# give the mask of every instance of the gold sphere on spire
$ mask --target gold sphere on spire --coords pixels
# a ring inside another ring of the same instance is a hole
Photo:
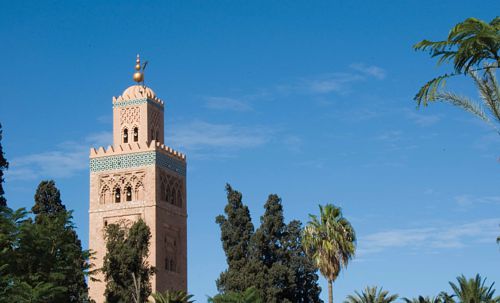
[[[133,80],[138,83],[143,82],[144,80],[144,75],[141,71],[140,58],[139,53],[137,56],[135,68],[136,72],[133,75]]]

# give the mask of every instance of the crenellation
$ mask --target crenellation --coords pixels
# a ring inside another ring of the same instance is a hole
[[[110,145],[105,149],[104,147],[92,148],[90,150],[90,158],[94,158],[108,156],[117,155],[125,153],[139,152],[148,151],[152,151],[157,150],[167,154],[168,155],[178,159],[184,161],[186,160],[186,156],[182,153],[175,150],[170,147],[160,143],[154,140],[152,140],[149,144],[146,142],[142,143],[136,142],[132,143],[122,144],[115,146]]]

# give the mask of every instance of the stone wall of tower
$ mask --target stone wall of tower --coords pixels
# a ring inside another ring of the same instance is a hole
[[[116,146],[126,143],[143,142],[149,142],[154,140],[164,145],[164,105],[163,101],[154,96],[154,92],[149,88],[138,85],[136,85],[127,89],[124,93],[125,95],[117,98],[113,98],[113,145]],[[127,142],[124,141],[124,130],[128,130],[128,138]],[[137,136],[134,136],[134,129],[137,129]]]
[[[95,252],[94,268],[101,268],[106,250],[104,231],[105,225],[117,223],[129,225],[141,217],[150,228],[152,235],[148,263],[156,268],[158,272],[151,278],[152,291],[163,291],[167,289],[187,290],[187,234],[186,158],[183,154],[173,150],[163,144],[164,130],[164,121],[163,102],[155,96],[151,89],[136,85],[128,88],[121,97],[113,98],[113,145],[105,148],[90,149],[90,175],[89,248]],[[101,282],[89,281],[89,295],[98,303],[104,302],[105,281],[102,273],[95,276]],[[124,126],[129,130],[129,140],[124,144],[123,135]],[[133,130],[138,127],[138,141],[133,140]],[[120,194],[120,199],[116,200],[117,189]]]

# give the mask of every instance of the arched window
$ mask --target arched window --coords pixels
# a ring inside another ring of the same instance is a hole
[[[178,198],[177,203],[177,205],[180,207],[182,207],[183,202],[182,201],[182,197],[180,192],[178,189],[177,194],[177,200]]]
[[[128,186],[126,189],[126,201],[132,201],[132,190],[131,186]]]
[[[165,199],[166,197],[166,193],[165,195],[166,189],[165,184],[162,180],[160,187],[160,199],[163,200],[167,200]]]
[[[115,203],[120,203],[121,199],[120,188],[116,188],[115,191]]]
[[[109,188],[106,186],[104,186],[101,192],[101,201],[100,199],[101,204],[105,204],[110,202],[110,197],[109,199],[110,192]]]
[[[128,130],[126,127],[123,132],[123,143],[128,143]]]
[[[152,128],[151,131],[151,141],[154,140],[154,132]]]
[[[170,266],[170,262],[168,257],[166,258],[165,259],[165,270],[169,271],[170,269],[169,264]]]
[[[138,131],[138,127],[135,127],[133,131],[133,138],[134,142],[138,142],[138,138],[139,134]]]
[[[174,272],[176,271],[175,264],[174,260],[172,258],[170,261],[170,271]]]
[[[168,202],[171,204],[174,204],[174,200],[175,202],[174,198],[175,194],[173,187],[169,192]]]

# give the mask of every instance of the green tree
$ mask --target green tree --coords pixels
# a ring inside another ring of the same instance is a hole
[[[494,287],[494,283],[486,286],[486,278],[484,279],[478,274],[473,278],[468,279],[463,275],[457,277],[457,283],[449,282],[450,285],[453,291],[453,295],[447,297],[449,298],[453,297],[454,300],[459,303],[495,303],[500,302],[500,298],[498,296],[494,296],[495,291]]]
[[[82,250],[80,242],[77,237],[70,212],[62,212],[52,216],[40,215],[34,224],[29,220],[20,225],[19,245],[16,251],[16,271],[20,280],[27,283],[33,288],[41,283],[54,286],[54,290],[60,291],[51,301],[55,303],[60,302],[80,302],[87,297],[87,287],[85,278],[88,268],[88,252]]]
[[[270,303],[279,302],[319,302],[320,289],[317,284],[318,277],[315,273],[316,269],[304,253],[301,244],[300,221],[292,221],[289,225],[285,224],[281,200],[277,195],[271,194],[264,205],[265,211],[261,219],[261,224],[252,237],[254,264],[260,265],[255,280],[255,285],[262,295],[263,300]]]
[[[360,294],[357,290],[354,295],[348,295],[344,302],[347,303],[389,303],[394,302],[398,298],[398,294],[389,295],[389,292],[380,288],[375,287],[377,286],[371,287],[367,286]]]
[[[1,140],[2,142],[2,132],[3,134],[1,122],[0,124],[0,207],[2,206],[6,206],[6,200],[4,196],[5,193],[3,187],[4,179],[3,174],[4,176],[4,170],[8,169],[9,165],[9,164],[5,158],[3,150]]]
[[[226,293],[217,295],[208,299],[208,303],[260,303],[264,302],[259,294],[259,291],[255,287],[251,287],[242,292],[234,292],[230,291]]]
[[[242,194],[234,189],[228,184],[226,185],[227,199],[227,204],[224,209],[225,215],[218,215],[215,222],[221,227],[221,239],[226,258],[228,269],[220,274],[216,282],[218,291],[223,293],[227,291],[232,291],[241,292],[253,285],[254,281],[252,277],[254,276],[251,270],[252,263],[251,261],[250,244],[252,236],[254,232],[254,227],[251,221],[250,213],[248,207],[242,203]]]
[[[45,180],[40,182],[35,193],[34,197],[35,203],[33,207],[32,206],[32,211],[36,218],[38,218],[42,215],[54,216],[62,212],[66,212],[66,208],[61,200],[60,193],[53,180]]]
[[[438,295],[439,296],[433,297],[425,296],[419,296],[415,298],[409,299],[411,298],[402,298],[402,300],[406,303],[452,303],[454,302],[452,296],[449,295],[444,292],[443,292]]]
[[[9,302],[15,302],[11,297],[15,294],[17,282],[16,277],[16,271],[17,249],[19,245],[19,234],[20,226],[26,219],[27,212],[23,209],[15,211],[5,206],[0,206],[0,303]]]
[[[496,17],[489,23],[473,18],[469,18],[452,28],[446,40],[440,41],[432,41],[424,40],[414,45],[414,50],[429,51],[431,57],[438,57],[438,64],[452,61],[454,69],[453,73],[441,75],[427,82],[419,91],[414,98],[419,107],[422,103],[425,107],[429,102],[438,101],[450,103],[463,109],[473,114],[494,127],[499,133],[500,119],[500,90],[496,76],[496,71],[500,64],[500,18]],[[477,102],[444,89],[446,80],[457,75],[466,75],[471,76],[480,93],[481,101]]]
[[[260,292],[264,301],[269,303],[282,302],[290,302],[286,295],[287,288],[294,287],[293,271],[287,267],[287,262],[280,262],[285,255],[282,243],[286,226],[284,222],[283,211],[280,198],[276,195],[269,195],[268,199],[264,206],[265,210],[264,214],[261,218],[261,224],[252,237],[252,248],[253,264],[259,266],[259,270],[257,270],[254,284]]]
[[[172,291],[168,290],[164,292],[160,292],[152,293],[152,296],[154,300],[154,303],[192,303],[195,301],[190,299],[194,296],[182,291]]]
[[[303,240],[306,252],[310,256],[321,273],[328,280],[328,285],[329,303],[333,303],[333,291],[332,289],[333,283],[342,269],[347,267],[348,263],[354,256],[356,247],[356,238],[354,229],[348,220],[343,217],[341,209],[331,204],[324,205],[324,207],[320,205],[320,216],[310,215],[311,221],[310,220],[304,230]]]
[[[107,249],[102,270],[105,276],[106,286],[105,295],[107,302],[111,303],[120,302],[126,303],[147,302],[147,299],[151,293],[151,287],[150,278],[154,272],[154,268],[149,265],[147,261],[147,257],[149,253],[149,245],[151,237],[151,233],[149,228],[143,220],[139,219],[128,228],[119,224],[110,224],[105,228],[106,249]],[[139,298],[137,298],[137,293],[139,293]],[[139,291],[135,290],[138,286]]]
[[[225,215],[218,216],[216,222],[221,226],[221,237],[228,264],[228,269],[222,273],[217,281],[217,286],[220,293],[225,294],[231,292],[239,294],[252,287],[256,289],[264,302],[278,302],[282,303],[291,302],[322,302],[319,297],[321,290],[318,284],[317,268],[306,254],[302,246],[302,234],[300,221],[295,221],[285,224],[281,199],[275,194],[269,195],[264,207],[266,212],[260,217],[261,224],[255,232],[252,224],[248,207],[242,203],[242,197],[241,193],[232,189],[230,185],[226,185],[228,203],[225,208]]]
[[[311,303],[316,302],[323,302],[320,298],[321,288],[318,284],[318,278],[317,270],[312,260],[306,254],[302,242],[302,231],[301,222],[297,220],[292,220],[286,227],[284,238],[284,247],[286,258],[287,266],[294,274],[294,282],[287,288],[287,296],[291,302]]]
[[[83,250],[72,220],[72,213],[68,211],[62,202],[60,192],[53,180],[40,182],[34,196],[35,203],[31,210],[35,215],[35,223],[23,226],[19,252],[27,257],[32,263],[18,264],[23,270],[40,279],[31,279],[29,275],[25,277],[32,283],[43,282],[52,283],[58,289],[65,288],[64,293],[52,302],[80,302],[87,297],[87,286],[85,278],[90,268],[89,259],[89,251]]]

